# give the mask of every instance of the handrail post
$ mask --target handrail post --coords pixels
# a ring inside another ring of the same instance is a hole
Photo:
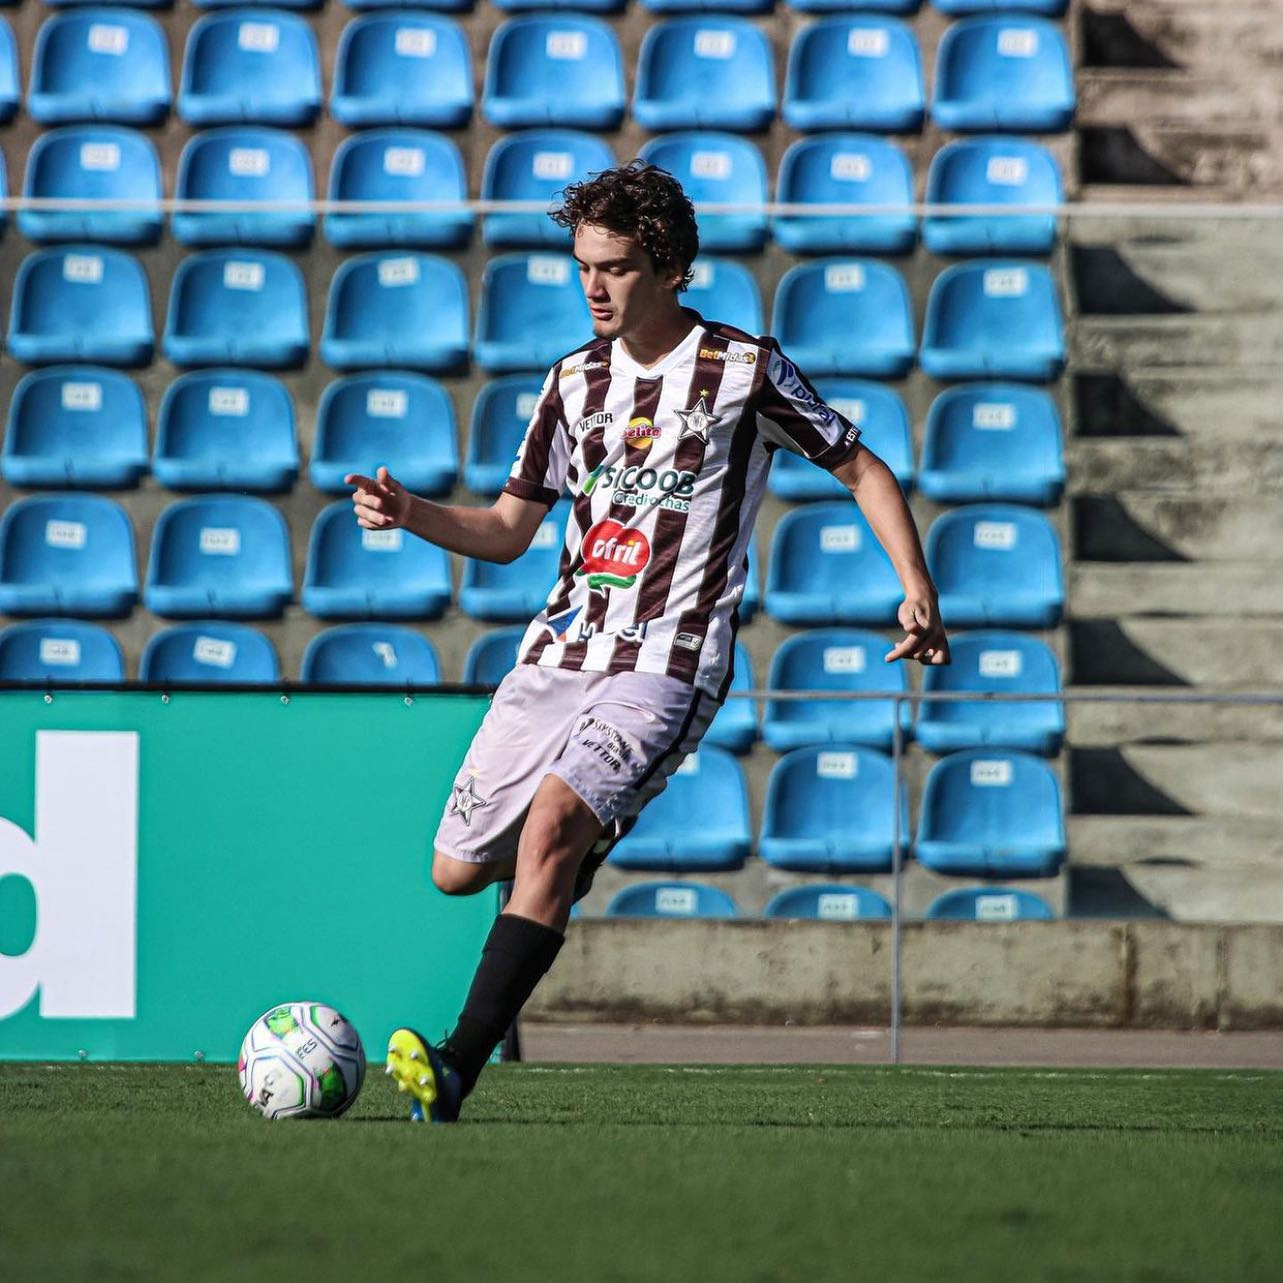
[[[901,1059],[900,1036],[901,1032],[902,896],[903,869],[901,819],[903,741],[901,722],[903,703],[899,694],[893,700],[892,754],[893,774],[893,844],[892,849],[893,865],[892,960],[891,995],[891,1063],[899,1065]]]

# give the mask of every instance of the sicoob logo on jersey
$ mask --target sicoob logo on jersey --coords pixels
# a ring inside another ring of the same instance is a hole
[[[644,534],[635,530],[628,530],[617,521],[607,518],[592,526],[583,540],[583,564],[573,572],[578,576],[586,576],[590,590],[603,593],[609,587],[628,588],[634,585],[639,574],[649,562],[651,554],[649,542]]]
[[[599,484],[612,491],[612,500],[614,504],[641,508],[653,503],[662,508],[684,513],[689,511],[697,474],[689,470],[663,469],[633,465],[622,467],[616,464],[603,464],[594,469],[585,480],[581,488],[582,494],[591,495]]]

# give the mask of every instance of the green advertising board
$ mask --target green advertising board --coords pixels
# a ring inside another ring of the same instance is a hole
[[[434,1039],[454,1024],[498,903],[496,891],[454,899],[439,894],[430,882],[431,842],[457,769],[488,702],[475,694],[283,693],[0,692],[0,1060],[234,1060],[246,1028],[269,1006],[305,998],[332,1004],[352,1020],[376,1060],[392,1027],[410,1023]]]

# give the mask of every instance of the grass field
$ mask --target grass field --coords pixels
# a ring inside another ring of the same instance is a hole
[[[757,1281],[1062,1280],[1270,1280],[1283,1279],[1283,1075],[1254,1072],[1107,1072],[836,1068],[499,1067],[488,1072],[463,1124],[453,1128],[412,1127],[376,1066],[353,1113],[338,1122],[264,1124],[243,1102],[230,1067],[0,1066],[0,1278],[7,1280],[380,1280]]]

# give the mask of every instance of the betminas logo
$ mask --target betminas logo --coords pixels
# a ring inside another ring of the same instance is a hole
[[[0,883],[12,876],[28,879],[36,895],[36,931],[28,949],[16,957],[0,952],[0,1020],[21,1011],[38,991],[41,1017],[134,1018],[136,1011],[138,816],[138,735],[134,732],[48,732],[36,732],[35,839],[12,821],[0,817]]]

